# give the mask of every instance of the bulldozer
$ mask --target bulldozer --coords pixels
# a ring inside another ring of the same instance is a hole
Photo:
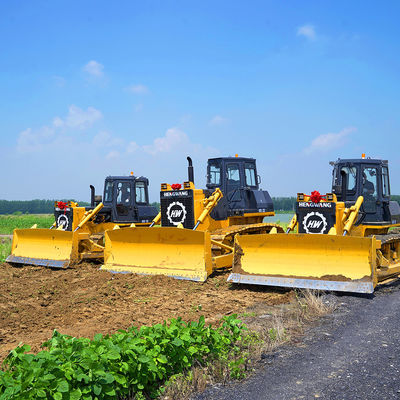
[[[283,287],[313,289],[360,293],[373,293],[377,284],[396,278],[400,273],[400,230],[400,205],[395,201],[391,201],[390,190],[388,161],[368,158],[363,154],[360,159],[340,159],[330,163],[333,167],[332,191],[322,196],[317,190],[308,195],[301,193],[297,193],[296,211],[285,233],[279,233],[275,235],[236,235],[235,240],[235,251],[232,272],[228,278],[230,282]],[[295,229],[297,233],[289,233]]]
[[[268,192],[259,188],[260,178],[257,173],[256,160],[252,158],[236,157],[222,157],[209,159],[207,165],[207,180],[206,189],[197,189],[194,184],[194,171],[191,158],[187,156],[188,164],[188,180],[180,184],[161,184],[160,200],[161,226],[141,229],[136,227],[132,227],[106,231],[105,238],[104,264],[102,269],[114,272],[131,272],[141,274],[162,274],[176,278],[204,282],[213,271],[220,268],[228,268],[232,267],[234,238],[239,232],[243,235],[284,231],[279,225],[262,222],[264,217],[274,215],[273,203]]]
[[[134,225],[140,227],[149,226],[152,222],[156,223],[160,216],[158,210],[149,204],[148,187],[150,182],[144,177],[135,177],[131,172],[131,176],[106,176],[104,187],[104,196],[96,195],[94,186],[90,184],[91,194],[91,202],[90,207],[83,207],[73,201],[56,201],[54,210],[55,222],[49,229],[38,229],[36,225],[29,229],[14,229],[11,253],[6,261],[10,263],[34,265],[58,268],[66,268],[72,263],[77,263],[83,260],[94,259],[102,260],[104,255],[104,230]]]

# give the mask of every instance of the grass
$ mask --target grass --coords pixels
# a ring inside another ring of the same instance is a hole
[[[36,223],[38,228],[49,228],[53,224],[54,220],[54,216],[50,214],[24,214],[22,215],[0,215],[0,235],[12,235],[14,229],[23,229],[30,228]],[[0,238],[0,262],[4,262],[7,257],[11,251],[11,240],[8,238]]]
[[[0,234],[6,234],[11,235],[14,229],[22,229],[29,228],[36,224],[38,228],[49,228],[53,224],[54,220],[54,216],[50,214],[24,214],[22,215],[0,215]]]
[[[7,238],[0,238],[0,262],[4,262],[5,260],[11,252],[11,240]]]
[[[277,306],[271,306],[267,315],[262,311],[251,311],[241,314],[249,330],[236,345],[236,353],[225,360],[217,360],[206,366],[196,365],[186,372],[174,376],[167,382],[162,400],[189,400],[194,393],[201,392],[209,385],[218,384],[224,384],[233,379],[242,379],[249,375],[256,367],[263,355],[273,352],[276,348],[305,334],[307,326],[321,317],[333,311],[334,306],[324,302],[319,291],[299,290],[293,300],[288,304]]]

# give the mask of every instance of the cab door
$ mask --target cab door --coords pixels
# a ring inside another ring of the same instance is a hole
[[[361,174],[362,182],[361,186],[362,190],[362,195],[364,199],[362,206],[362,210],[366,214],[365,221],[368,222],[378,222],[383,221],[383,209],[381,187],[381,182],[379,172],[379,168],[376,166],[363,166],[362,169],[362,176]]]
[[[226,194],[229,205],[229,209],[236,209],[243,208],[241,188],[242,188],[241,182],[242,178],[241,179],[242,172],[239,163],[226,163]]]
[[[392,221],[391,217],[390,206],[390,186],[389,173],[388,166],[383,164],[382,169],[381,179],[382,183],[382,189],[383,217],[383,221],[387,221],[390,222]]]
[[[116,180],[114,184],[114,196],[115,202],[113,208],[113,217],[114,222],[134,222],[134,190],[133,183],[129,180]]]

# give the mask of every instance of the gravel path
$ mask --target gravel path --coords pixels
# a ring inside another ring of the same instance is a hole
[[[327,300],[337,301],[338,306],[335,312],[321,321],[318,326],[311,329],[299,347],[287,346],[270,355],[264,355],[264,366],[247,381],[226,386],[213,386],[194,399],[198,400],[213,399],[217,400],[260,399],[313,399],[318,398],[334,400],[338,399],[400,399],[400,358],[398,354],[400,342],[400,281],[378,289],[373,296],[327,295]]]

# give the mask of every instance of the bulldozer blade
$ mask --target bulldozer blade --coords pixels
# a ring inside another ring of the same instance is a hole
[[[154,228],[124,228],[116,230],[110,230],[105,232],[104,264],[101,269],[113,272],[130,272],[140,274],[166,275],[179,279],[184,279],[204,282],[212,271],[211,244],[210,233],[170,227],[156,227]]]
[[[279,234],[273,235],[260,234],[256,235],[237,235],[235,239],[235,252],[232,272],[227,281],[241,283],[296,288],[302,288],[360,293],[372,293],[377,283],[376,264],[376,252],[377,244],[375,238],[308,234]]]
[[[66,268],[74,258],[73,256],[74,252],[73,233],[69,231],[62,231],[46,229],[14,229],[13,240],[11,254],[5,261],[13,263],[51,267],[60,268]]]

